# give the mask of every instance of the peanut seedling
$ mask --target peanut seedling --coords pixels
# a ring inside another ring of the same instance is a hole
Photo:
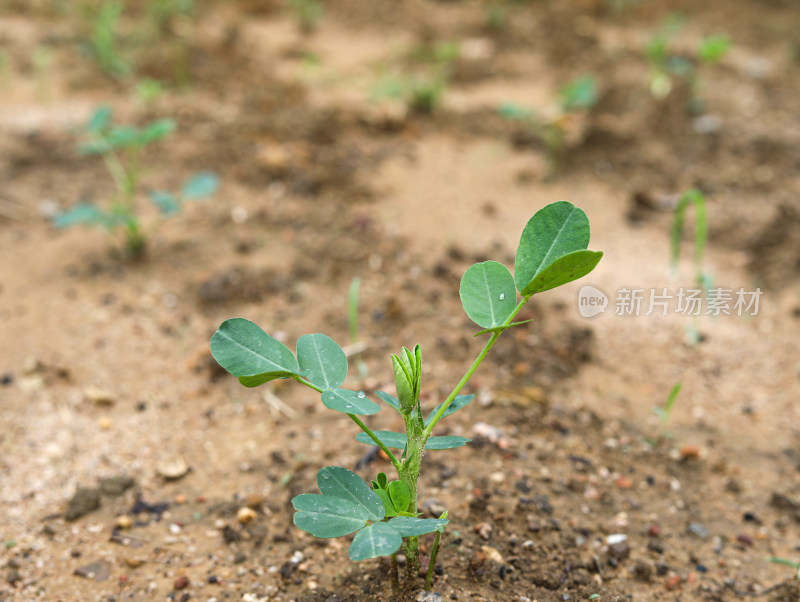
[[[432,436],[437,423],[469,404],[474,396],[459,394],[504,331],[528,322],[513,320],[532,296],[576,280],[593,271],[603,253],[587,250],[590,236],[589,220],[582,210],[562,200],[538,211],[525,226],[516,254],[514,274],[500,262],[488,261],[471,266],[462,277],[460,288],[461,303],[468,317],[481,328],[475,335],[488,335],[488,341],[449,395],[434,408],[424,413],[421,402],[422,353],[419,345],[391,356],[397,396],[375,390],[375,396],[403,418],[406,432],[370,429],[359,416],[376,414],[382,407],[361,391],[342,388],[348,374],[348,363],[343,349],[325,334],[305,334],[297,340],[297,354],[245,318],[234,318],[223,322],[210,341],[211,352],[220,365],[247,387],[254,387],[272,380],[290,378],[320,394],[323,405],[332,410],[344,413],[363,431],[356,435],[357,442],[380,447],[395,469],[397,478],[393,480],[380,472],[370,484],[345,467],[326,466],[316,474],[320,494],[300,494],[293,499],[295,526],[318,538],[332,538],[356,533],[349,548],[349,557],[355,561],[384,556],[392,557],[392,589],[398,588],[397,553],[401,548],[406,558],[406,581],[410,584],[420,570],[418,537],[436,532],[426,579],[426,590],[431,586],[440,536],[449,521],[447,512],[436,518],[422,518],[418,508],[418,482],[424,452],[465,446],[470,440],[459,436]]]

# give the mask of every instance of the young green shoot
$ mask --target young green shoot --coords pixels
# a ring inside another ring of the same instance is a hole
[[[319,394],[324,407],[346,414],[360,430],[355,439],[360,443],[379,446],[395,470],[394,480],[380,472],[370,484],[345,467],[327,466],[317,472],[318,494],[301,494],[293,499],[295,526],[316,537],[329,538],[354,534],[348,556],[356,561],[383,556],[392,557],[392,587],[397,588],[397,554],[401,549],[405,557],[406,582],[412,584],[420,569],[419,536],[436,533],[425,584],[430,589],[440,538],[451,517],[446,513],[436,518],[423,518],[418,508],[419,482],[423,456],[429,451],[452,449],[466,445],[471,440],[456,435],[433,436],[439,422],[468,405],[475,396],[461,393],[503,332],[528,322],[514,320],[524,306],[535,295],[579,279],[593,270],[603,253],[588,250],[590,230],[587,214],[567,201],[560,201],[540,209],[524,227],[516,255],[514,273],[495,260],[472,265],[462,277],[459,294],[465,314],[481,329],[474,336],[488,336],[480,352],[446,398],[432,409],[424,410],[421,401],[422,375],[422,351],[419,344],[391,356],[396,395],[376,390],[373,395],[383,404],[376,403],[366,392],[343,388],[348,372],[348,359],[340,346],[325,334],[308,334],[298,337],[295,352],[243,317],[224,321],[209,342],[215,360],[246,387],[255,387],[276,379],[292,379]],[[360,417],[377,414],[385,405],[402,418],[405,432],[371,429]]]
[[[359,357],[363,348],[359,336],[358,314],[359,302],[359,293],[361,281],[360,277],[354,277],[351,282],[348,293],[348,310],[349,334],[351,354],[357,356],[356,363],[359,375],[363,381],[368,375],[368,368],[365,362]]]
[[[544,146],[547,156],[551,176],[556,173],[569,138],[580,116],[590,111],[597,102],[597,83],[593,76],[583,75],[563,86],[558,92],[557,102],[546,110],[539,113],[518,105],[506,103],[499,107],[499,114],[509,120],[521,122],[526,130]]]
[[[682,383],[677,383],[672,388],[669,393],[666,401],[663,407],[659,406],[654,407],[653,410],[659,420],[659,439],[661,440],[672,437],[669,432],[668,434],[667,428],[675,402],[682,388]]]
[[[691,188],[679,197],[675,210],[671,233],[671,264],[674,272],[678,273],[686,209],[690,206],[694,207],[694,254],[695,284],[709,295],[712,293],[713,283],[713,276],[704,269],[704,256],[707,240],[707,222],[705,198],[701,191]],[[687,333],[691,344],[697,344],[701,340],[699,331],[694,324]]]
[[[127,251],[131,258],[140,258],[145,252],[147,238],[139,208],[141,165],[142,153],[147,146],[166,137],[176,128],[172,119],[161,119],[153,121],[140,128],[135,126],[113,124],[110,107],[100,107],[93,114],[84,130],[84,140],[79,146],[79,151],[84,154],[101,156],[114,182],[116,191],[107,206],[101,207],[91,203],[83,202],[57,215],[54,220],[54,225],[59,228],[81,225],[99,226],[113,234],[119,232],[123,234]],[[203,199],[213,194],[220,184],[216,175],[210,172],[201,172],[187,179],[178,194],[160,190],[150,190],[147,197],[158,209],[162,219],[171,217],[179,213],[185,202]]]
[[[768,557],[768,561],[776,564],[780,564],[792,568],[795,572],[795,579],[800,580],[800,561],[793,561],[785,558],[772,556],[774,557]]]

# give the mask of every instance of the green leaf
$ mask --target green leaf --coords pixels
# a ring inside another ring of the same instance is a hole
[[[564,111],[568,112],[577,110],[588,109],[595,105],[597,101],[596,81],[594,77],[589,75],[585,75],[578,78],[561,89],[559,93],[561,107]]]
[[[342,467],[329,466],[317,471],[317,484],[323,495],[328,496],[342,498],[358,506],[366,515],[369,520],[378,521],[384,519],[384,506],[379,497],[364,480],[355,473]]]
[[[300,375],[297,361],[291,351],[284,345],[266,333],[254,323],[242,318],[235,318],[224,321],[210,341],[211,352],[216,361],[227,371],[238,378],[243,385],[253,387],[275,379]]]
[[[425,450],[441,450],[454,448],[464,446],[472,440],[458,436],[435,436],[429,438],[425,446]],[[404,450],[407,445],[407,436],[403,433],[384,430],[372,431],[384,445],[390,448]],[[370,445],[375,445],[374,441],[365,433],[362,432],[357,434],[355,438],[358,442]]]
[[[138,135],[136,141],[138,145],[144,146],[152,142],[159,140],[163,138],[175,130],[176,124],[173,119],[160,119],[152,122],[145,127]]]
[[[465,445],[471,441],[471,439],[458,436],[435,436],[429,438],[425,446],[425,450],[442,450],[460,447]]]
[[[81,154],[85,154],[89,155],[94,154],[102,154],[107,153],[114,149],[113,147],[109,142],[104,139],[99,139],[80,143],[78,146],[78,150]]]
[[[441,418],[444,418],[452,414],[461,409],[471,402],[474,399],[475,395],[457,395],[444,413]],[[425,426],[427,426],[445,402],[442,402],[436,406],[424,421]]]
[[[301,494],[292,499],[293,506],[297,512],[294,514],[293,521],[296,526],[316,537],[325,538],[337,537],[349,534],[364,527],[369,519],[369,515],[358,505],[345,499],[325,495],[311,494]]]
[[[425,519],[414,517],[397,517],[391,519],[387,524],[394,528],[403,537],[409,537],[422,535],[443,529],[450,521],[446,519],[432,519],[434,518]]]
[[[181,206],[178,200],[170,194],[166,192],[157,190],[149,192],[149,198],[156,206],[164,216],[169,217],[175,215],[180,212]]]
[[[484,334],[498,332],[502,332],[511,328],[533,321],[531,318],[527,320],[519,321],[504,325],[483,329],[473,334],[476,337]]]
[[[411,500],[408,486],[403,481],[393,481],[388,484],[388,493],[395,509],[399,512],[403,512],[407,511]]]
[[[460,296],[463,307],[468,316],[481,327],[487,328],[501,325],[512,314],[516,304],[516,292],[514,279],[507,267],[495,261],[488,261],[470,266],[461,279],[460,290]]]
[[[366,527],[358,532],[353,539],[349,549],[349,555],[352,560],[357,561],[383,556],[387,556],[392,554],[398,550],[402,543],[402,537],[394,528],[383,522],[379,522]]]
[[[395,508],[393,503],[388,493],[385,489],[374,489],[375,493],[380,497],[385,509],[385,517],[389,518],[397,516],[398,512]]]
[[[530,285],[538,275],[558,258],[578,250],[585,250],[588,246],[590,235],[589,219],[583,211],[567,201],[560,201],[546,206],[537,212],[528,222],[524,228],[516,254],[514,279],[517,288],[524,297],[531,295]]]
[[[602,257],[604,253],[585,250],[573,252],[559,258],[537,274],[534,279],[527,286],[524,294],[533,294],[549,290],[581,278],[593,270]]]
[[[297,353],[299,365],[307,379],[312,383],[325,389],[334,390],[339,388],[346,378],[348,370],[348,363],[344,352],[338,344],[329,337],[323,334],[302,335],[297,341]]]
[[[324,405],[330,409],[348,414],[365,415],[370,415],[378,413],[381,407],[366,397],[365,393],[344,389],[338,389],[334,390],[326,390],[322,392],[322,401]]]
[[[106,137],[107,142],[114,148],[126,147],[137,143],[137,139],[140,135],[140,131],[136,127],[128,125],[118,125],[111,128]]]
[[[220,179],[214,172],[201,172],[194,175],[188,180],[184,184],[181,192],[181,196],[186,199],[198,199],[210,196],[216,192],[219,187]]]
[[[97,108],[91,116],[86,128],[87,132],[95,134],[100,133],[108,127],[111,121],[112,116],[112,112],[110,107],[104,105]]]
[[[373,432],[384,445],[390,448],[403,450],[407,445],[407,438],[405,434],[386,430],[378,430]],[[365,432],[360,432],[355,437],[358,442],[370,445],[375,445],[375,443]]]
[[[378,487],[382,489],[386,489],[388,485],[388,479],[386,474],[382,472],[377,475],[377,480],[376,480]]]
[[[375,391],[375,395],[385,402],[399,413],[400,413],[399,400],[395,397],[388,394],[382,391]]]
[[[54,226],[58,228],[64,228],[76,225],[98,225],[111,229],[122,222],[113,215],[104,211],[92,204],[88,203],[81,203],[59,214],[53,219]]]

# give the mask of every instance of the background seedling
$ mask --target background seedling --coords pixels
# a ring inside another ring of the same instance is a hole
[[[318,25],[324,14],[323,3],[319,0],[287,0],[287,7],[291,15],[295,21],[300,31],[307,34],[312,32]]]
[[[779,557],[769,557],[768,560],[770,562],[787,566],[791,568],[795,571],[795,579],[800,580],[800,561],[793,561],[785,558]]]
[[[106,209],[90,203],[82,203],[56,216],[53,223],[60,228],[81,224],[102,227],[111,232],[123,231],[127,250],[131,257],[138,258],[144,253],[147,238],[143,230],[138,203],[142,152],[147,146],[165,137],[175,129],[175,123],[170,119],[155,120],[141,128],[129,125],[113,125],[111,109],[101,106],[91,117],[84,131],[85,141],[78,146],[81,153],[102,156],[116,187],[116,193]],[[172,217],[180,211],[184,202],[208,197],[215,192],[219,184],[217,176],[209,172],[202,172],[188,179],[177,196],[162,190],[151,190],[148,195],[163,217]]]
[[[360,376],[363,381],[368,375],[368,368],[365,362],[361,359],[360,355],[363,347],[359,339],[358,308],[359,304],[359,293],[361,281],[360,277],[354,277],[351,282],[348,294],[348,315],[351,355],[356,355],[356,365]]]
[[[114,77],[124,77],[130,74],[132,70],[130,63],[120,55],[117,31],[124,7],[122,0],[103,0],[94,13],[88,13],[87,17],[90,23],[91,33],[88,41],[90,54],[98,63],[104,72]]]
[[[546,151],[550,168],[550,176],[557,171],[566,143],[577,127],[577,121],[597,103],[597,87],[595,77],[584,75],[567,84],[559,90],[557,103],[548,110],[538,113],[530,109],[507,103],[500,106],[499,111],[502,116],[508,119],[521,122],[533,136],[541,142]]]
[[[681,15],[674,14],[669,16],[650,40],[646,48],[646,55],[650,71],[650,92],[657,98],[662,99],[667,97],[673,89],[673,78],[678,77],[688,83],[690,95],[688,110],[693,113],[700,113],[704,109],[700,95],[701,81],[700,70],[717,62],[730,50],[731,42],[727,36],[719,35],[711,36],[701,39],[692,55],[686,57],[671,50],[672,39],[685,24],[685,20]]]
[[[449,522],[446,513],[437,518],[421,518],[418,508],[418,483],[424,451],[451,449],[465,445],[470,440],[460,436],[431,436],[438,422],[469,404],[474,396],[460,394],[504,330],[526,323],[513,320],[532,296],[578,279],[592,271],[602,257],[602,253],[587,250],[590,234],[589,221],[584,211],[563,200],[540,209],[525,226],[517,249],[514,274],[500,262],[488,261],[471,266],[462,277],[459,294],[468,317],[481,329],[475,335],[488,335],[488,341],[448,396],[433,409],[424,412],[420,401],[423,354],[419,345],[391,356],[396,396],[377,390],[374,395],[402,417],[406,432],[370,429],[359,416],[378,414],[382,407],[363,392],[342,388],[348,373],[347,355],[335,341],[323,334],[305,334],[298,339],[296,353],[246,319],[236,318],[224,321],[210,341],[211,352],[218,363],[245,386],[254,387],[276,379],[292,379],[319,393],[324,406],[347,415],[361,430],[356,441],[381,448],[398,474],[393,482],[381,472],[370,485],[345,467],[327,466],[316,473],[320,494],[301,494],[293,499],[295,526],[319,538],[337,537],[355,533],[348,554],[355,561],[382,556],[392,556],[393,584],[398,584],[396,555],[401,546],[406,558],[406,579],[410,582],[420,571],[418,536],[441,532]],[[431,555],[426,586],[430,587],[439,540],[437,536]]]
[[[664,439],[670,437],[667,428],[675,402],[682,388],[682,383],[677,383],[672,388],[663,407],[661,406],[656,406],[653,410],[659,420],[659,439]]]
[[[690,205],[694,205],[694,232],[695,236],[694,253],[695,283],[710,296],[712,294],[713,280],[712,276],[704,270],[703,258],[707,240],[707,223],[705,199],[704,195],[698,189],[690,189],[682,194],[679,198],[675,209],[671,235],[671,263],[674,273],[678,272],[685,214],[687,209]],[[688,331],[688,336],[690,344],[697,344],[701,339],[697,325],[693,324]]]

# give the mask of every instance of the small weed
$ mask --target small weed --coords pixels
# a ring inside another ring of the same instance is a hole
[[[516,256],[514,274],[500,262],[488,261],[471,266],[461,279],[460,296],[466,314],[480,329],[474,336],[489,335],[488,341],[448,396],[434,408],[424,412],[421,403],[422,353],[419,345],[391,356],[396,396],[378,390],[374,394],[402,418],[406,432],[370,429],[359,416],[376,414],[383,407],[369,398],[365,392],[341,388],[348,374],[348,361],[342,348],[325,334],[307,334],[298,338],[296,354],[248,320],[236,318],[224,321],[210,341],[211,352],[218,363],[244,385],[252,388],[276,379],[292,379],[317,392],[326,408],[346,414],[362,431],[356,435],[357,442],[380,447],[398,474],[394,481],[381,472],[370,485],[345,467],[327,466],[316,473],[320,494],[302,494],[293,498],[294,525],[316,537],[329,538],[355,534],[348,551],[351,559],[357,561],[383,556],[392,556],[391,589],[398,590],[397,553],[401,548],[405,556],[406,581],[411,584],[420,570],[419,535],[436,533],[426,578],[426,590],[431,587],[440,536],[449,521],[447,511],[436,518],[422,518],[418,508],[418,483],[423,455],[428,451],[458,448],[470,442],[461,436],[431,436],[438,422],[469,404],[475,396],[460,394],[503,332],[526,323],[513,320],[534,295],[576,280],[593,271],[603,253],[587,250],[590,235],[589,220],[584,211],[563,200],[544,207],[531,218],[523,230]]]
[[[795,571],[795,579],[800,580],[800,561],[793,561],[785,558],[779,557],[769,557],[768,560],[770,562],[787,566],[791,568]]]
[[[675,402],[682,388],[682,383],[677,383],[672,388],[663,407],[659,406],[654,407],[653,410],[659,420],[659,439],[671,438],[671,434],[667,432],[667,428]]]
[[[318,25],[324,14],[323,3],[319,0],[287,0],[287,7],[301,32],[307,34],[312,32]]]
[[[710,296],[713,285],[713,276],[704,270],[704,254],[707,241],[707,223],[705,197],[700,190],[690,189],[682,194],[679,198],[675,210],[671,234],[671,263],[673,271],[677,273],[678,269],[683,235],[683,227],[686,210],[690,205],[694,205],[694,215],[695,219],[694,228],[695,237],[694,252],[695,283]],[[701,336],[695,323],[688,330],[687,334],[690,344],[695,345],[701,341]]]
[[[589,111],[597,103],[597,87],[595,77],[584,75],[569,83],[559,90],[557,103],[546,112],[537,113],[530,109],[512,104],[504,104],[499,107],[500,114],[505,118],[523,123],[526,128],[545,148],[550,166],[551,175],[555,174],[562,157],[563,151],[575,120],[581,115]]]
[[[78,146],[82,154],[101,155],[116,185],[116,193],[106,209],[90,203],[82,203],[56,216],[53,224],[59,228],[80,225],[100,226],[111,232],[123,232],[128,253],[136,259],[144,254],[147,238],[143,230],[138,203],[140,184],[142,150],[149,145],[166,137],[175,129],[175,123],[170,119],[155,120],[141,128],[129,125],[113,125],[111,109],[103,106],[94,112],[84,130],[85,141]],[[204,198],[214,193],[219,185],[217,176],[209,172],[203,172],[192,177],[186,181],[178,195],[159,190],[151,190],[147,196],[159,210],[163,218],[171,217],[180,211],[184,202]]]
[[[131,74],[132,68],[129,62],[123,58],[120,52],[117,32],[118,26],[124,7],[122,0],[103,0],[95,12],[88,15],[91,33],[88,41],[90,54],[107,74],[117,78],[125,77]]]

